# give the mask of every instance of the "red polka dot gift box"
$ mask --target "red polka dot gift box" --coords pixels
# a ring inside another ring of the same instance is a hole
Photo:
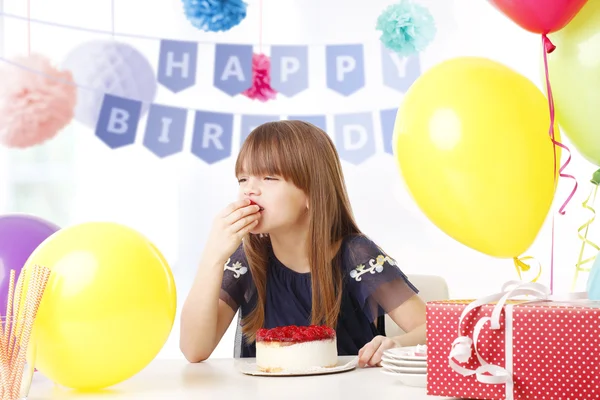
[[[427,303],[427,391],[429,395],[459,398],[495,400],[583,400],[600,399],[600,303],[579,298],[573,295],[571,299],[563,300],[549,295],[549,291],[542,285],[535,283],[508,282],[502,292],[474,301],[448,300]]]

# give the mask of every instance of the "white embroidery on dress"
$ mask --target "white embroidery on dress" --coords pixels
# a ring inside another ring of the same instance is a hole
[[[350,277],[355,279],[357,282],[362,280],[361,276],[364,274],[369,273],[373,274],[377,273],[381,273],[383,271],[383,267],[386,262],[391,266],[395,266],[396,264],[395,260],[387,256],[379,255],[374,259],[369,260],[369,266],[368,268],[363,264],[358,265],[356,268],[350,271]]]
[[[224,266],[224,270],[229,270],[233,272],[234,276],[236,279],[247,272],[248,268],[238,261],[232,264],[234,265],[230,266],[229,265],[231,259],[229,258],[225,264]]]

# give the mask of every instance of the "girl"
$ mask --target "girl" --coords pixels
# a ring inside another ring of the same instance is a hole
[[[394,346],[407,346],[425,343],[425,306],[417,291],[393,260],[359,230],[352,214],[339,158],[333,142],[324,131],[306,122],[289,120],[266,123],[256,128],[245,141],[238,155],[235,170],[239,185],[239,200],[231,204],[216,217],[192,287],[182,309],[180,347],[188,362],[201,362],[209,357],[227,329],[237,311],[241,312],[243,335],[241,357],[255,357],[254,339],[258,329],[289,325],[325,324],[336,329],[339,355],[359,355],[359,366],[379,366],[383,351]],[[393,338],[385,338],[383,316],[386,312],[407,334]]]

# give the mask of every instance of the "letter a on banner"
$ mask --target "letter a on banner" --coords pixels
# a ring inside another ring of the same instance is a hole
[[[152,104],[149,110],[143,145],[156,155],[162,158],[182,151],[183,147],[187,115],[187,110],[182,108]]]
[[[406,92],[415,81],[421,75],[421,68],[420,59],[418,55],[406,57],[402,57],[386,48],[382,44],[382,61],[383,83],[387,86],[401,92]]]
[[[251,45],[216,44],[215,49],[215,61],[213,82],[215,87],[232,96],[239,94],[251,87],[252,83],[252,56],[253,50]]]
[[[272,88],[286,96],[291,97],[307,89],[308,87],[308,46],[271,46],[271,84]]]
[[[141,102],[139,101],[120,97],[108,94],[105,94],[103,100],[95,132],[96,136],[112,149],[122,147],[133,144],[135,141],[141,110]]]
[[[232,145],[233,121],[233,114],[196,111],[195,116],[192,143],[192,153],[205,162],[211,164],[229,157],[231,155]]]
[[[365,77],[363,47],[362,45],[328,45],[326,51],[327,87],[347,97],[365,86]]]
[[[173,92],[176,93],[194,85],[196,78],[197,54],[197,43],[171,40],[161,40],[159,58],[157,81],[164,86]]]
[[[341,159],[356,165],[360,164],[376,153],[373,126],[373,121],[371,113],[357,113],[355,114],[344,114],[334,116],[335,123],[334,140],[337,149]]]

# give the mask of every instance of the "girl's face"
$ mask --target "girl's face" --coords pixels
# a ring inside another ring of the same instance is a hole
[[[279,230],[286,230],[295,226],[308,222],[308,199],[307,195],[293,184],[278,176],[254,176],[243,173],[238,176],[239,186],[239,199],[247,198],[253,201],[262,208],[261,215],[258,224],[251,233],[255,234],[266,233],[274,233]]]

